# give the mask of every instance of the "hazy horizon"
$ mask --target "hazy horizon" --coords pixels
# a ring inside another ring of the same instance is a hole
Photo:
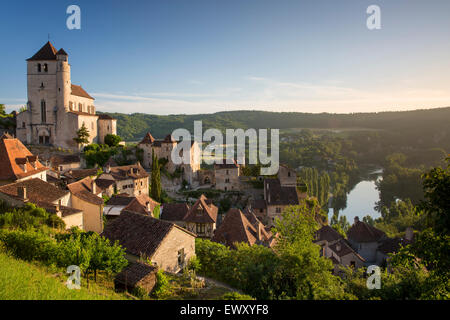
[[[202,114],[226,111],[250,110],[341,114],[442,108],[450,105],[450,43],[448,39],[450,2],[445,0],[422,1],[418,0],[385,0],[309,1],[287,0],[281,1],[259,0],[238,1],[182,0],[165,1],[127,2],[115,0],[106,2],[76,1],[81,10],[81,30],[69,30],[66,25],[68,2],[51,0],[32,2],[21,0],[0,5],[5,15],[3,21],[8,27],[0,29],[0,34],[9,47],[0,52],[0,68],[3,76],[0,82],[0,103],[5,103],[8,111],[27,104],[26,61],[50,39],[54,46],[67,52],[72,69],[72,83],[80,85],[95,98],[97,111],[164,115],[175,114]],[[374,4],[381,8],[381,30],[369,30],[366,25],[368,7]]]

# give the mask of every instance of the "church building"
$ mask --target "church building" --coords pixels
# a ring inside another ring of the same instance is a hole
[[[48,41],[37,53],[27,60],[27,86],[28,100],[26,110],[17,115],[16,137],[26,144],[50,145],[74,150],[78,150],[82,147],[73,140],[77,135],[77,131],[84,125],[89,132],[89,143],[104,143],[104,139],[107,134],[116,134],[117,130],[116,126],[117,120],[105,115],[97,115],[94,104],[94,98],[87,93],[82,87],[71,83],[71,67],[68,61],[68,54],[62,49],[58,50]]]

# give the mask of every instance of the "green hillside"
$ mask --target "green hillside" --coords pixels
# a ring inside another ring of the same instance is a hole
[[[434,109],[394,112],[339,114],[322,113],[318,114],[306,113],[273,112],[255,111],[240,111],[220,112],[212,114],[182,115],[172,115],[164,116],[136,113],[132,114],[112,113],[107,113],[118,119],[118,133],[125,141],[139,141],[149,130],[155,138],[162,138],[177,128],[185,128],[193,132],[193,124],[195,120],[202,120],[204,129],[211,128],[225,129],[230,128],[274,128],[281,129],[304,128],[337,129],[346,129],[357,128],[382,130],[411,135],[415,138],[430,136],[434,139],[440,139],[444,136],[450,138],[450,107]]]
[[[30,263],[18,260],[0,251],[0,300],[111,300],[128,299],[125,295],[116,293],[110,288],[103,287],[99,284],[91,283],[89,289],[84,286],[79,290],[69,290],[64,283],[67,279],[67,275],[59,273],[53,273],[47,268]]]

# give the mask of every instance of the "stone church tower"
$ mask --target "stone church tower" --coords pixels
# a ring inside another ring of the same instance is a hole
[[[77,150],[81,147],[72,139],[76,137],[76,132],[84,125],[88,130],[90,135],[89,139],[90,143],[103,143],[106,134],[116,134],[116,120],[106,115],[97,115],[95,111],[94,100],[82,87],[71,83],[71,67],[68,61],[68,54],[61,48],[58,52],[51,43],[47,42],[36,54],[27,60],[27,87],[28,95],[27,110],[22,112],[17,115],[16,135],[23,143],[32,144],[50,145]]]

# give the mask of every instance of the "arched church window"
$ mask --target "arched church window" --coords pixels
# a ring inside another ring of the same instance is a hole
[[[44,64],[44,72],[48,72],[48,64]]]
[[[38,72],[41,72],[41,65],[40,62],[37,66]]]
[[[42,100],[41,103],[41,121],[42,123],[46,123],[46,104],[45,100]]]

